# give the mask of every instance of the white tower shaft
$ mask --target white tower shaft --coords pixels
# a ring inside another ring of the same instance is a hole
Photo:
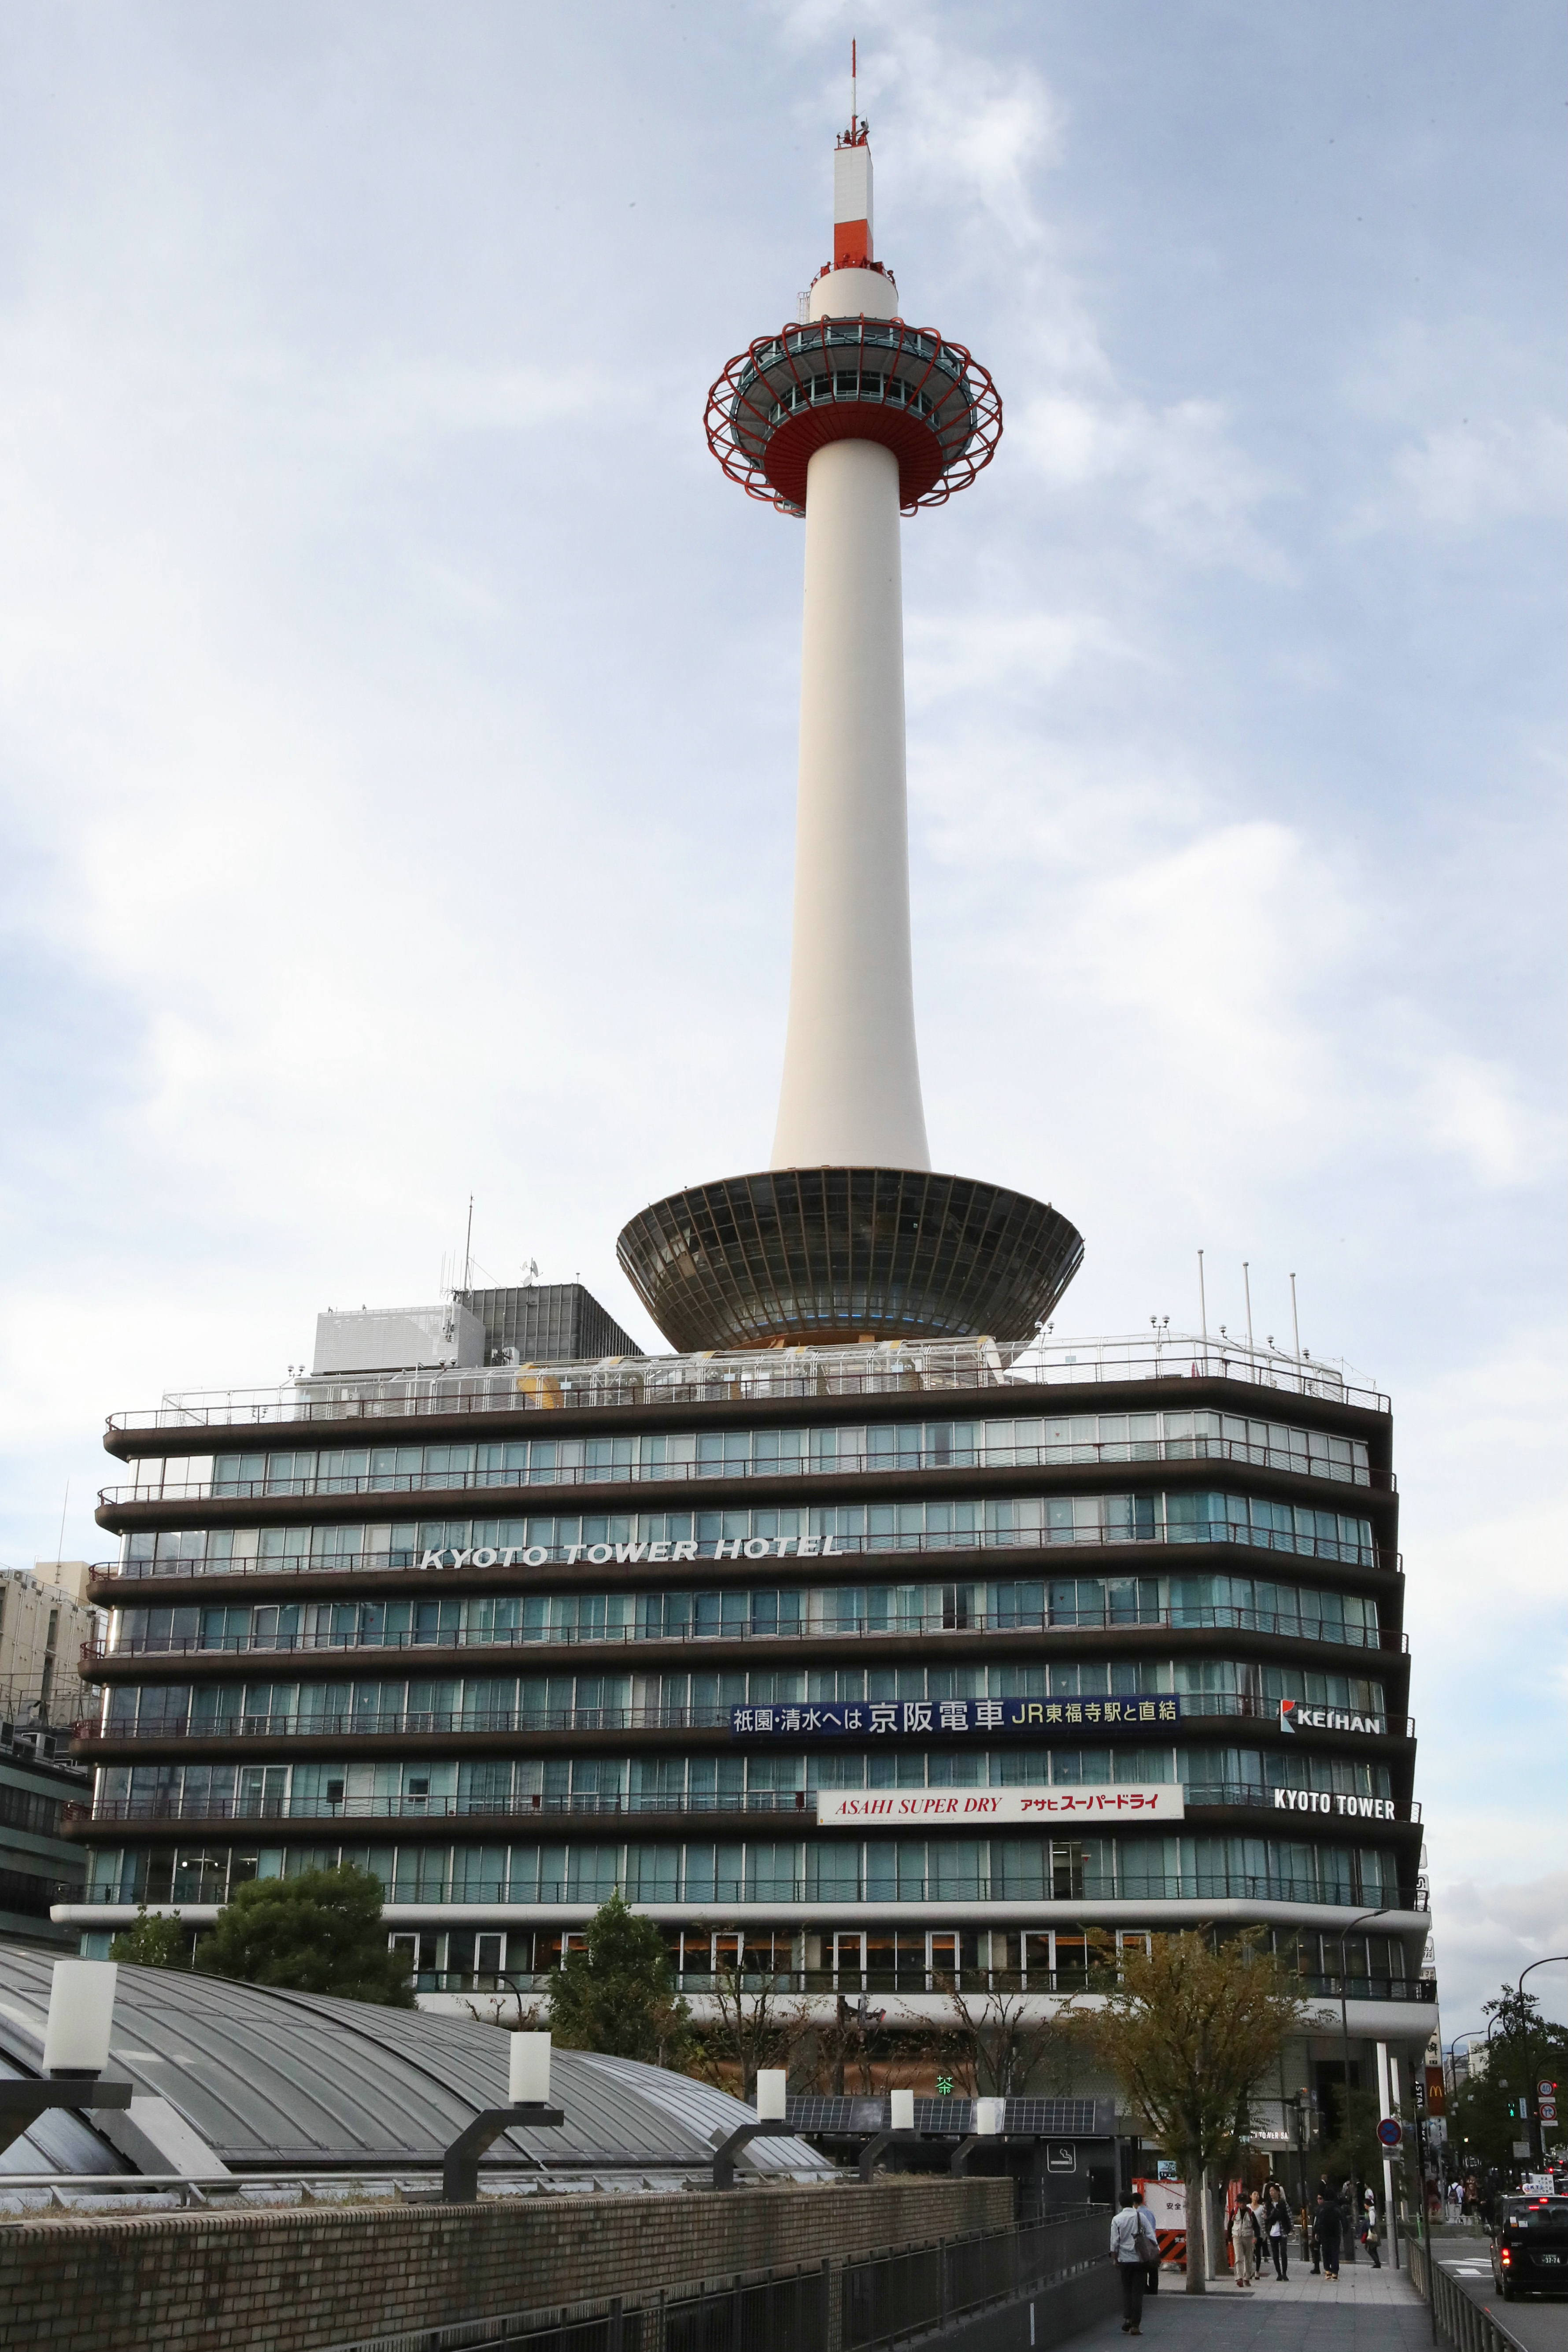
[[[891,450],[873,441],[842,438],[816,449],[808,464],[794,937],[787,1037],[773,1166],[878,1166],[919,1171],[930,1169],[914,1028],[909,896],[899,467]],[[892,283],[868,270],[840,269],[818,283],[811,306],[816,316],[893,310]]]
[[[892,451],[866,440],[833,441],[812,455],[807,474],[805,596],[793,956],[784,1067],[773,1166],[868,1165],[925,1171],[930,1166],[914,1030],[909,897],[899,471]]]

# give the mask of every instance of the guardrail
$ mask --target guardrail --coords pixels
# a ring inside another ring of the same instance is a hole
[[[376,1819],[531,1820],[550,1816],[631,1818],[690,1813],[813,1816],[816,1791],[801,1789],[629,1796],[622,1793],[526,1794],[491,1800],[455,1794],[347,1796],[304,1804],[279,1797],[186,1799],[163,1795],[98,1800],[94,1804],[66,1804],[63,1820],[73,1826],[157,1821],[216,1821],[270,1819],[316,1822]],[[1273,1808],[1273,1790],[1248,1784],[1210,1785],[1184,1789],[1187,1807]],[[1392,1799],[1397,1821],[1420,1820],[1419,1803]]]
[[[1394,1475],[1237,1440],[1205,1436],[956,1448],[882,1454],[839,1452],[830,1459],[794,1458],[502,1467],[434,1472],[427,1469],[295,1474],[195,1480],[138,1476],[132,1483],[100,1489],[100,1504],[325,1496],[626,1486],[875,1475],[911,1473],[938,1476],[970,1471],[985,1472],[1197,1461],[1235,1464],[1380,1492],[1396,1492]]]
[[[1403,1575],[1403,1554],[1395,1550],[1211,1521],[1187,1528],[1131,1534],[1103,1528],[905,1531],[843,1534],[832,1530],[833,1557],[1088,1549],[1137,1549],[1151,1546],[1240,1548],[1295,1559],[1322,1559],[1342,1566]],[[239,1560],[171,1559],[95,1563],[91,1575],[106,1582],[262,1576],[294,1578],[305,1574],[435,1575],[516,1564],[504,1560],[475,1560],[469,1549],[450,1560],[429,1550],[316,1557],[302,1555]],[[598,1548],[561,1544],[533,1548],[547,1557],[522,1564],[535,1572],[547,1565],[567,1566],[566,1553]],[[679,1564],[689,1570],[715,1564],[714,1554]]]
[[[1527,2352],[1523,2341],[1465,2293],[1461,2285],[1430,2257],[1428,2242],[1413,2236],[1405,2240],[1411,2283],[1430,2309],[1435,2336],[1461,2352]]]
[[[1319,1883],[1196,1870],[1173,1877],[1138,1875],[1122,1883],[1078,1883],[1056,1892],[1052,1884],[1029,1886],[998,1884],[978,1875],[867,1875],[863,1893],[837,1886],[826,1895],[798,1878],[769,1875],[705,1882],[700,1891],[679,1897],[668,1884],[601,1880],[596,1876],[522,1882],[515,1890],[510,1878],[465,1880],[451,1892],[387,1893],[387,1901],[480,1904],[551,1904],[600,1906],[615,1885],[632,1905],[676,1904],[706,1914],[713,1906],[863,1904],[895,1906],[974,1902],[1008,1903],[1209,1902],[1226,1900],[1363,1909],[1364,1896],[1324,1893]],[[226,1901],[226,1893],[123,1894],[100,1885],[72,1899],[96,1904]],[[1397,1908],[1422,1914],[1430,1907],[1423,1889],[1399,1896]]]
[[[671,1706],[617,1706],[427,1711],[255,1714],[193,1721],[187,1712],[162,1715],[130,1725],[83,1717],[75,1727],[78,1742],[139,1740],[163,1742],[191,1738],[290,1738],[552,1731],[613,1733],[637,1730],[731,1729],[729,1706],[689,1705]],[[1279,1702],[1232,1694],[1181,1693],[1182,1719],[1240,1719],[1278,1727]],[[1415,1738],[1414,1717],[1384,1717],[1387,1736]],[[1097,1727],[1085,1723],[1081,1730],[1092,1734]]]
[[[813,1642],[960,1634],[989,1636],[1023,1631],[1225,1630],[1401,1654],[1408,1652],[1408,1634],[1382,1627],[1325,1626],[1291,1614],[1215,1604],[1180,1609],[1092,1610],[990,1612],[907,1612],[879,1619],[837,1617],[827,1623],[798,1622],[773,1627],[654,1628],[506,1627],[484,1631],[458,1627],[426,1632],[272,1633],[262,1638],[247,1633],[118,1636],[112,1644],[90,1642],[81,1644],[81,1672],[88,1676],[105,1662],[122,1658],[228,1654],[300,1655],[322,1652],[604,1647],[664,1644],[683,1646],[724,1642]]]
[[[270,1389],[244,1389],[169,1395],[160,1407],[109,1415],[110,1433],[256,1428],[324,1422],[396,1420],[419,1416],[626,1407],[656,1403],[714,1403],[932,1392],[1017,1391],[1149,1381],[1215,1380],[1386,1413],[1390,1399],[1375,1388],[1351,1381],[1342,1368],[1220,1337],[1175,1333],[1156,1339],[1137,1335],[1005,1344],[986,1339],[750,1351],[729,1355],[622,1359],[455,1370],[437,1368],[384,1376],[315,1381]]]

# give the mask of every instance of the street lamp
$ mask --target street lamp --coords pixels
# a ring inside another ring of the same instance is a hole
[[[1339,1938],[1341,1949],[1340,2001],[1342,2015],[1342,2046],[1346,2137],[1351,2145],[1353,2176],[1353,2145],[1351,2141],[1347,1975],[1347,1936],[1367,1921],[1385,1915],[1399,1906],[1383,1906],[1358,1916],[1342,1928]],[[1387,2204],[1391,2250],[1397,2264],[1397,2253],[1394,2222],[1391,2161],[1384,2157],[1385,2200]],[[1350,2216],[1349,2243],[1346,2252],[1352,2263],[1354,2239],[1353,2216]],[[1421,2194],[1425,2205],[1425,2181],[1423,2173]]]
[[[1516,1994],[1520,2004],[1519,2016],[1524,2041],[1525,2079],[1522,2095],[1531,2107],[1539,2107],[1539,2096],[1531,2095],[1529,2026],[1524,2013],[1522,1987],[1526,1977],[1540,1966],[1559,1964],[1568,1960],[1568,1955],[1548,1956],[1530,1964],[1522,1970],[1516,1988]],[[1537,2135],[1538,2118],[1530,2115],[1528,2136],[1533,2148]],[[1540,2162],[1544,2163],[1544,2129],[1539,2129]]]
[[[129,2081],[103,2081],[110,2053],[118,1969],[114,1963],[63,1958],[54,1964],[42,2052],[43,2079],[12,2079],[0,2084],[0,2151],[8,2147],[47,2110],[59,2108],[92,2111],[130,2107],[132,2089]]]

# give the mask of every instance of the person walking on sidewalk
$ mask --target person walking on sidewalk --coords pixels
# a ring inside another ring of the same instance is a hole
[[[1244,2196],[1237,2207],[1229,2225],[1235,2284],[1238,2289],[1251,2288],[1255,2284],[1259,2240],[1257,2221],[1252,2208]]]
[[[1291,2221],[1290,2209],[1279,2183],[1270,2183],[1268,2200],[1264,2209],[1264,2229],[1277,2279],[1282,2282],[1288,2280],[1289,2242]]]
[[[1323,2273],[1326,2278],[1337,2284],[1339,2277],[1343,2231],[1343,2216],[1327,2180],[1323,2178],[1318,2185],[1315,2216],[1316,2234],[1321,2255]]]
[[[1157,2239],[1150,2232],[1137,2190],[1128,2190],[1110,2226],[1110,2254],[1119,2268],[1123,2314],[1121,2331],[1131,2336],[1140,2336],[1147,2265],[1160,2257]]]

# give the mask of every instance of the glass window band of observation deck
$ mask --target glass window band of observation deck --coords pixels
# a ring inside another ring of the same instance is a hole
[[[899,320],[837,319],[788,326],[777,335],[760,339],[730,362],[710,393],[705,423],[710,446],[732,480],[787,512],[804,513],[806,462],[824,438],[861,437],[883,441],[899,457],[902,510],[942,502],[989,461],[1002,429],[1002,402],[989,373],[968,352],[929,330],[911,329]],[[833,412],[858,410],[856,419]]]
[[[283,1847],[164,1846],[100,1849],[93,1854],[86,1900],[99,1903],[224,1902],[237,1883],[352,1862],[381,1879],[388,1902],[599,1905],[615,1891],[639,1904],[879,1902],[1240,1899],[1349,1906],[1403,1905],[1397,1856],[1384,1847],[1258,1838],[1131,1835],[1075,1840],[985,1838],[651,1843],[581,1843],[387,1845],[338,1841]],[[1417,1890],[1409,1888],[1404,1901],[1418,1908]]]

